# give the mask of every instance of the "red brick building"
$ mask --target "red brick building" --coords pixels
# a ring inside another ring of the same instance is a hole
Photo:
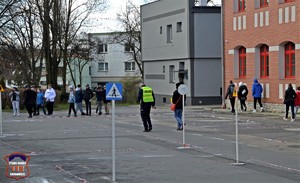
[[[288,84],[292,83],[295,90],[300,84],[300,0],[223,0],[223,20],[224,32],[223,36],[224,44],[224,84],[225,92],[230,80],[232,80],[236,83],[243,82],[247,84],[249,90],[248,101],[253,101],[251,90],[254,78],[257,78],[264,88],[263,101],[266,106],[273,106],[269,104],[282,104],[282,100],[284,96],[284,92]],[[249,105],[250,109],[253,106]]]

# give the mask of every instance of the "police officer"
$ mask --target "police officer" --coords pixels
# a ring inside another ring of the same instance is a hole
[[[140,104],[140,109],[141,117],[143,122],[144,128],[144,132],[148,132],[152,130],[152,125],[150,117],[151,105],[154,109],[155,107],[155,99],[154,94],[152,88],[149,87],[144,85],[145,84],[141,83],[139,84],[140,88],[138,94],[138,101]]]

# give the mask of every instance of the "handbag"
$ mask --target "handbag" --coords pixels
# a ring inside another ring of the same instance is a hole
[[[175,111],[177,103],[178,103],[181,97],[182,96],[180,96],[175,104],[173,103],[171,104],[170,109],[173,111]]]

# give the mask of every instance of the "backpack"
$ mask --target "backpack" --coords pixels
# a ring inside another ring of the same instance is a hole
[[[229,89],[229,94],[232,95],[234,91],[234,86],[232,84]]]

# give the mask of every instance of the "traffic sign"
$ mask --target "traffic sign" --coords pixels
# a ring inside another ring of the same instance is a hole
[[[188,89],[187,85],[183,84],[181,84],[178,88],[178,92],[182,95],[186,95],[188,93]]]
[[[4,92],[5,91],[0,83],[0,92]]]
[[[122,100],[122,83],[107,83],[106,86],[106,100]]]

